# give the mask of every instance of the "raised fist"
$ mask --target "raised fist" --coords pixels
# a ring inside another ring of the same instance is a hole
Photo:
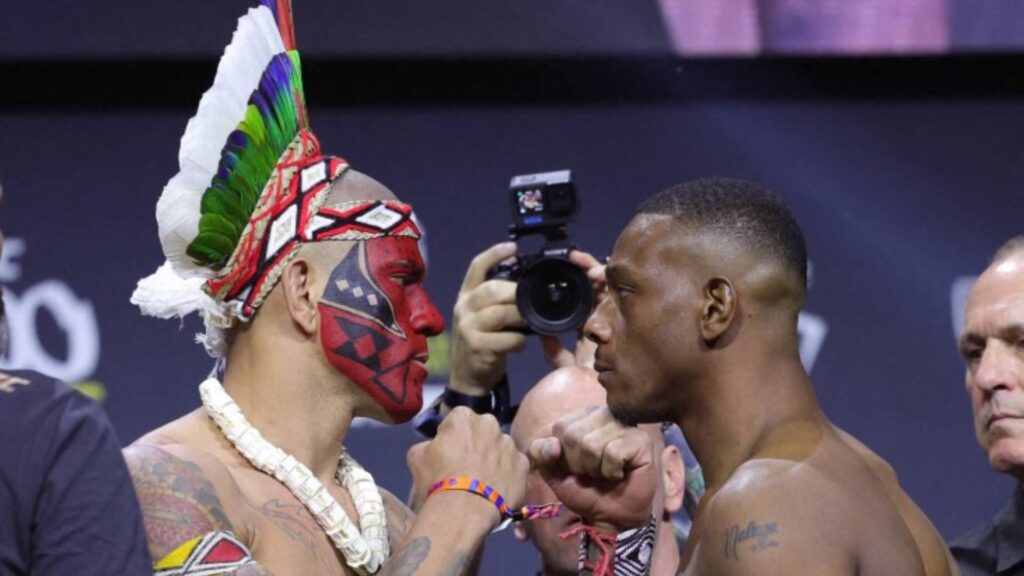
[[[414,445],[408,452],[407,459],[413,478],[415,499],[422,499],[433,484],[441,480],[457,476],[466,476],[478,479],[498,491],[510,508],[522,506],[529,463],[526,457],[517,450],[511,438],[501,433],[497,420],[491,415],[479,415],[464,407],[457,407],[446,416],[433,440]],[[495,507],[476,495],[468,495],[490,507],[494,513],[493,519],[496,524],[500,518]]]
[[[554,423],[550,437],[536,438],[529,447],[529,457],[561,502],[589,522],[605,530],[618,532],[643,525],[649,520],[659,479],[655,463],[654,445],[650,436],[638,428],[625,426],[616,421],[606,407],[582,409]]]

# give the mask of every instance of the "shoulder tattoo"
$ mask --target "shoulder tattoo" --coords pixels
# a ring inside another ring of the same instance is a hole
[[[773,548],[778,548],[780,545],[778,540],[779,532],[778,521],[759,523],[751,521],[745,525],[735,524],[727,528],[722,534],[723,551],[726,559],[733,560],[740,560],[742,556],[759,554]]]
[[[198,465],[191,461],[180,459],[162,449],[152,446],[136,446],[126,451],[126,458],[143,514],[147,537],[154,558],[160,558],[192,539],[212,532],[225,531],[231,532],[233,528],[225,513],[213,484],[207,479]]]

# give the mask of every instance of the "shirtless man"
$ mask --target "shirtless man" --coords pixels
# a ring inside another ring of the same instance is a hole
[[[648,437],[628,424],[669,420],[680,425],[704,472],[707,485],[680,568],[686,575],[942,575],[956,573],[947,549],[929,520],[900,488],[892,468],[855,439],[833,426],[822,412],[798,354],[797,318],[806,294],[806,253],[802,233],[786,207],[768,192],[747,182],[713,178],[679,185],[644,201],[617,241],[608,267],[592,274],[607,290],[584,330],[598,346],[595,365],[608,395],[608,408],[578,413],[557,423],[551,437],[533,441],[529,453],[562,501],[602,531],[613,532],[644,525],[655,471]]]
[[[375,180],[349,169],[345,160],[324,155],[308,126],[288,2],[268,0],[240,20],[238,30],[218,68],[217,78],[182,138],[181,170],[166,187],[156,210],[166,262],[155,274],[141,282],[132,299],[147,314],[164,317],[200,312],[208,327],[201,339],[223,370],[223,384],[212,376],[199,386],[203,407],[139,438],[125,453],[142,508],[156,573],[163,575],[457,575],[465,572],[487,533],[500,520],[496,506],[469,492],[443,491],[428,498],[416,517],[392,495],[379,489],[342,447],[353,418],[362,416],[388,423],[407,422],[421,407],[428,337],[442,331],[444,321],[422,287],[425,271],[413,210]],[[433,442],[414,446],[408,455],[416,492],[423,494],[434,482],[458,475],[480,478],[514,506],[521,502],[527,461],[493,419],[459,407],[447,416]],[[241,88],[233,84],[255,73]]]

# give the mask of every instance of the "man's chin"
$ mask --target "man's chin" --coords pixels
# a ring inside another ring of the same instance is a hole
[[[635,426],[639,424],[663,422],[666,419],[650,410],[624,404],[620,403],[613,403],[609,402],[609,410],[615,419],[622,424],[629,426]]]

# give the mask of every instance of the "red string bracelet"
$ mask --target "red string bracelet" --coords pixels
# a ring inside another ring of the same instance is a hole
[[[559,534],[559,538],[564,540],[581,533],[585,533],[597,546],[600,552],[597,562],[593,563],[586,558],[584,549],[582,561],[584,569],[591,571],[592,576],[612,576],[614,567],[614,552],[617,541],[617,535],[600,532],[597,528],[591,525],[580,524]]]
[[[541,505],[527,505],[515,510],[511,510],[500,493],[485,483],[473,477],[457,476],[438,481],[427,491],[427,498],[438,492],[454,490],[471,492],[485,498],[497,508],[502,518],[514,521],[518,521],[557,517],[560,513],[562,507],[561,503],[552,503]]]

